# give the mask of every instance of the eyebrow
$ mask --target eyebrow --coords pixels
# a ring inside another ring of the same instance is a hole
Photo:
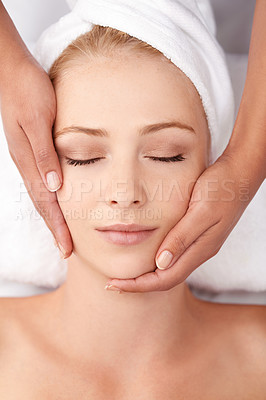
[[[173,127],[187,131],[194,134],[196,133],[192,127],[179,121],[170,121],[168,122],[162,122],[154,124],[146,125],[140,129],[139,134],[141,136],[154,133],[160,130]],[[102,128],[91,128],[80,126],[71,125],[73,126],[66,127],[58,131],[53,135],[54,139],[58,138],[60,136],[70,133],[74,132],[78,132],[93,136],[104,137],[110,137],[109,132]]]

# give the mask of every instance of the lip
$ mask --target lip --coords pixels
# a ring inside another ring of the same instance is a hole
[[[119,245],[133,245],[138,244],[150,237],[157,228],[152,228],[147,226],[134,224],[117,224],[98,228],[96,229],[103,238],[108,242]]]
[[[97,230],[104,231],[118,231],[123,232],[121,231],[128,232],[144,231],[153,230],[157,228],[152,228],[148,226],[135,224],[115,224],[113,225],[106,226],[104,227],[96,228]]]

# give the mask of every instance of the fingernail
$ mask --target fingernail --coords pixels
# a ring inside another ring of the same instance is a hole
[[[171,262],[173,258],[173,254],[170,251],[164,250],[156,260],[156,262],[157,268],[163,270],[167,268]]]
[[[46,174],[46,179],[49,190],[53,192],[59,189],[61,185],[61,183],[57,173],[54,171],[52,171]]]
[[[61,259],[65,259],[66,257],[67,252],[66,251],[60,243],[58,243],[58,246],[61,254],[60,255]]]
[[[121,294],[122,290],[118,288],[113,285],[109,284],[107,284],[104,289],[114,291],[119,291]]]

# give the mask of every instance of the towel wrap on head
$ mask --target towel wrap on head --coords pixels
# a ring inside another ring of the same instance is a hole
[[[108,26],[120,30],[149,44],[160,51],[178,67],[192,81],[200,96],[206,115],[211,136],[210,165],[219,157],[226,147],[232,132],[234,121],[234,97],[229,73],[224,52],[215,37],[216,27],[212,10],[208,0],[77,0],[68,0],[71,11],[43,32],[33,51],[34,56],[47,72],[55,60],[67,46],[79,36],[91,30],[94,25]]]

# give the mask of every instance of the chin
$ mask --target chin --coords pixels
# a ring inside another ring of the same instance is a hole
[[[154,256],[149,255],[145,256],[139,257],[141,256],[134,257],[130,256],[124,256],[121,261],[121,257],[113,257],[111,263],[109,258],[105,263],[104,273],[110,278],[125,279],[135,278],[139,276],[149,272],[153,272],[156,268]]]
[[[136,278],[144,274],[149,272],[153,272],[157,266],[153,265],[155,266],[148,268],[141,266],[138,268],[135,266],[131,268],[111,268],[111,274],[109,271],[108,277],[111,279],[129,279]]]
[[[163,239],[164,235],[160,234],[155,240],[149,240],[135,246],[118,246],[98,240],[96,242],[92,237],[85,241],[81,241],[80,238],[73,238],[74,253],[79,258],[83,260],[89,267],[108,278],[126,279],[135,278],[146,273],[155,271],[156,267],[155,259],[156,253]]]

